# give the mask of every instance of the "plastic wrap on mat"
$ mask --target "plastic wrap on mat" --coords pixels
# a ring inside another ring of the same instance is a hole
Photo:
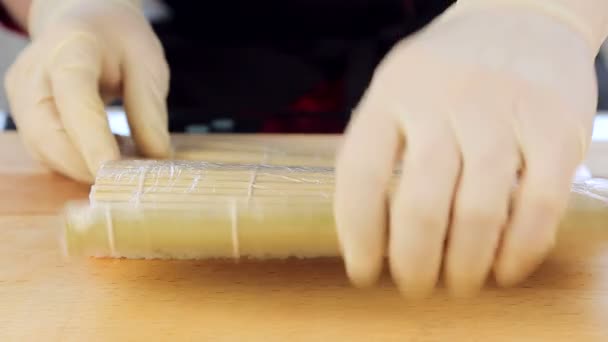
[[[68,256],[187,259],[224,258],[243,258],[334,257],[340,254],[333,220],[332,201],[334,182],[333,169],[324,167],[294,167],[248,164],[226,164],[190,161],[119,161],[106,164],[100,171],[90,194],[90,203],[71,203],[67,209],[63,240]],[[574,181],[568,218],[583,215],[587,219],[608,221],[608,180],[583,177]]]
[[[332,200],[334,184],[333,169],[324,167],[294,167],[252,164],[226,164],[195,161],[117,161],[103,165],[90,192],[90,203],[72,203],[67,207],[65,241],[69,255],[85,255],[136,258],[167,258],[178,259],[254,257],[266,258],[335,256],[337,252],[337,241],[333,231]]]

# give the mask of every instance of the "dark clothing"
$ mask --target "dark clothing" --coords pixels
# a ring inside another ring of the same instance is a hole
[[[165,2],[173,11],[172,21],[156,25],[156,29],[165,47],[172,72],[171,94],[169,100],[174,130],[181,130],[185,125],[195,122],[203,123],[214,117],[236,118],[237,123],[244,123],[239,130],[294,132],[340,132],[345,125],[353,108],[366,88],[378,63],[395,42],[421,28],[450,4],[450,0],[269,0],[265,1],[233,0],[218,2],[197,2],[186,0],[170,0]]]
[[[12,19],[8,12],[1,2],[0,3],[0,26],[4,26],[6,28],[10,30],[18,33],[22,33],[21,29],[19,27],[16,22]]]
[[[399,40],[421,28],[451,4],[454,0],[239,0],[215,1],[165,0],[172,12],[171,20],[153,25],[164,46],[171,69],[171,89],[168,101],[171,131],[182,131],[190,124],[205,124],[216,118],[229,118],[236,122],[235,131],[266,132],[341,132],[346,124],[350,114],[368,85],[376,66],[390,48]],[[13,29],[17,29],[0,3],[0,22]]]

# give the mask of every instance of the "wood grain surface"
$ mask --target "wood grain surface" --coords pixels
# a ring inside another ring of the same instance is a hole
[[[582,218],[576,222],[568,222],[553,254],[534,276],[521,286],[511,289],[499,289],[491,284],[476,298],[464,301],[448,299],[441,287],[433,298],[419,302],[408,302],[401,298],[386,274],[376,289],[356,290],[349,285],[340,260],[281,261],[261,263],[98,260],[64,260],[58,247],[58,229],[62,222],[56,215],[67,200],[86,198],[88,188],[51,173],[27,158],[15,135],[0,135],[0,337],[0,341],[165,341],[181,340],[202,341],[327,341],[331,340],[362,341],[608,341],[608,229],[606,222]],[[174,138],[179,150],[227,142],[244,142],[256,146],[294,146],[303,153],[317,150],[329,153],[339,141],[334,137],[181,137]],[[596,166],[602,163],[599,153],[590,157]],[[606,145],[595,144],[592,151],[606,151]]]

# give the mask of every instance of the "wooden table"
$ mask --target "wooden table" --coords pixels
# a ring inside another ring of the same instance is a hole
[[[401,299],[387,275],[373,290],[358,290],[350,287],[340,261],[333,260],[272,262],[261,264],[252,263],[98,260],[64,261],[59,252],[56,229],[62,222],[55,216],[67,200],[86,198],[88,189],[49,172],[27,158],[15,135],[5,134],[0,137],[0,341],[97,341],[150,340],[275,341],[307,340],[514,341],[608,341],[608,227],[601,224],[578,227],[562,237],[554,253],[536,275],[520,287],[506,290],[490,286],[477,298],[466,301],[449,300],[442,289],[429,301],[413,303]],[[234,137],[241,142],[262,140],[274,146],[294,142],[306,149],[332,150],[337,142],[336,137]],[[595,143],[589,158],[596,172],[607,172],[608,143]],[[217,141],[217,137],[175,137],[176,142],[182,149]]]

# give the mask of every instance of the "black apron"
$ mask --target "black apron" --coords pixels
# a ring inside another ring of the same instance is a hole
[[[231,118],[243,124],[240,131],[258,131],[265,120],[272,117],[300,117],[304,115],[315,115],[338,121],[343,125],[347,122],[351,109],[356,105],[370,80],[375,67],[394,43],[425,25],[450,4],[450,0],[269,0],[263,1],[239,0],[217,1],[166,0],[166,4],[172,11],[172,19],[154,26],[165,48],[172,73],[169,102],[171,129],[178,132],[190,124],[205,123],[216,118]],[[316,98],[311,105],[310,97]]]

